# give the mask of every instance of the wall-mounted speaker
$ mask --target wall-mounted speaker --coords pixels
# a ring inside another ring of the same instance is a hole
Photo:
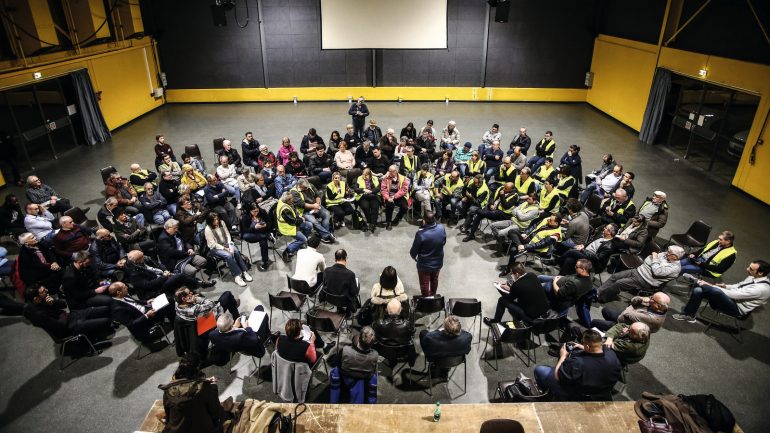
[[[510,0],[501,0],[497,2],[495,10],[495,22],[502,23],[507,23],[509,18],[511,2]]]

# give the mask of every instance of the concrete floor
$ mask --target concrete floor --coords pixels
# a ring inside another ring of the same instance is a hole
[[[770,233],[757,227],[767,227],[770,208],[724,184],[658,148],[638,144],[636,133],[584,104],[384,103],[371,102],[368,106],[382,128],[393,127],[398,132],[409,120],[420,126],[431,117],[439,129],[450,119],[456,120],[464,141],[479,142],[482,133],[494,123],[502,124],[503,142],[508,143],[519,126],[527,126],[532,136],[539,139],[547,128],[555,133],[559,157],[572,142],[581,145],[585,172],[595,169],[603,153],[609,152],[636,174],[637,202],[655,188],[668,192],[671,215],[660,236],[667,239],[670,234],[684,232],[692,221],[701,218],[713,226],[712,238],[723,229],[734,230],[740,258],[724,278],[729,282],[744,278],[747,261],[766,257]],[[50,431],[53,424],[59,432],[82,432],[131,431],[138,427],[152,401],[162,396],[156,385],[167,382],[177,365],[173,347],[136,361],[137,345],[125,329],[121,329],[101,356],[81,359],[61,373],[49,337],[20,319],[2,317],[0,321],[4,343],[0,352],[3,381],[0,390],[0,430],[7,432]],[[211,138],[224,135],[238,144],[247,129],[274,151],[283,135],[288,135],[297,146],[309,127],[316,127],[326,140],[333,128],[342,131],[349,120],[346,103],[258,104],[228,104],[169,105],[152,112],[116,132],[112,142],[77,151],[38,169],[37,174],[75,204],[92,206],[91,216],[102,201],[99,168],[113,164],[124,174],[132,162],[152,167],[154,134],[163,133],[179,155],[184,145],[198,142],[209,164],[213,163]],[[656,336],[645,360],[630,367],[627,386],[615,399],[637,399],[643,391],[691,394],[711,392],[728,405],[746,432],[767,431],[768,422],[763,413],[765,391],[770,388],[770,317],[763,311],[752,317],[742,345],[720,330],[703,335],[704,324],[688,324],[669,320]],[[320,247],[331,264],[333,248],[347,248],[350,258],[349,267],[359,275],[364,300],[384,265],[396,266],[410,296],[418,293],[415,268],[407,252],[417,226],[403,224],[391,232],[379,231],[373,235],[340,231],[339,245]],[[498,294],[490,284],[497,280],[496,261],[482,242],[461,243],[457,231],[450,228],[440,292],[447,297],[479,297],[486,315],[492,315]],[[459,397],[459,387],[452,385],[449,395],[443,384],[436,387],[433,399],[416,387],[398,389],[381,376],[379,393],[381,403],[467,402],[488,402],[498,381],[515,377],[520,371],[531,376],[532,369],[507,353],[497,372],[478,360],[484,345],[474,344],[468,359],[467,393]],[[267,305],[267,294],[283,290],[289,267],[279,261],[269,272],[257,274],[247,289],[239,289],[228,277],[210,293],[210,298],[227,289],[239,294],[245,311],[259,302]],[[255,377],[241,379],[254,368],[247,358],[239,358],[237,378],[224,368],[210,367],[206,374],[218,376],[221,395],[242,398],[274,399],[269,382],[257,385]],[[682,287],[672,287],[672,312],[679,312],[683,304]],[[311,395],[314,401],[326,401],[325,386],[317,387]],[[537,352],[539,362],[554,364],[543,347]],[[284,319],[276,313],[272,329],[282,329]],[[461,368],[456,377],[462,383]],[[416,362],[421,369],[423,357]]]

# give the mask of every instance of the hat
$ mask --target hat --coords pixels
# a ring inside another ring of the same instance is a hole
[[[263,144],[259,146],[259,150],[261,151],[269,149],[268,148],[268,146]]]
[[[471,142],[467,142],[464,144],[464,148],[472,148],[472,144]]]

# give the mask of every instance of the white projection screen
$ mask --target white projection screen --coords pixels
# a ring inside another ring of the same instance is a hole
[[[447,0],[321,0],[321,23],[322,49],[447,49]]]

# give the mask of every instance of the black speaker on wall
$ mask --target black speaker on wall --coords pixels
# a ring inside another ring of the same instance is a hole
[[[511,2],[510,0],[502,0],[497,2],[495,12],[495,22],[502,23],[507,23],[509,18]]]
[[[215,5],[211,5],[212,16],[213,20],[214,26],[219,27],[227,26],[226,11],[225,7],[214,4]]]

